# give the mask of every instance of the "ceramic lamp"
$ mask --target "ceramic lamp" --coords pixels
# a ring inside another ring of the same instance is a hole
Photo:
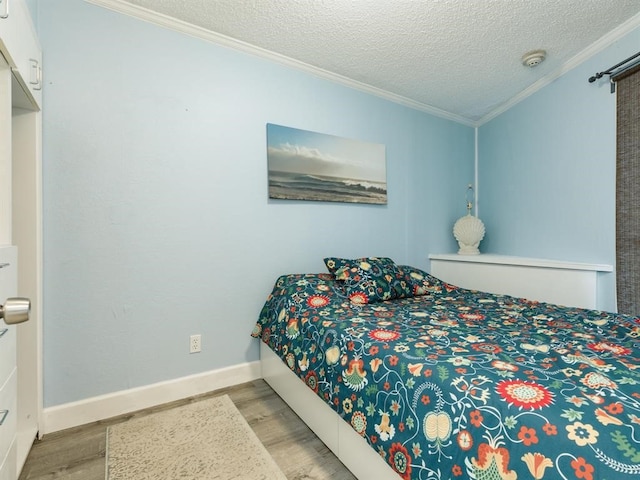
[[[483,222],[475,216],[471,215],[472,203],[467,198],[467,214],[456,221],[453,228],[453,234],[459,245],[459,249],[458,254],[465,255],[475,255],[480,254],[479,245],[485,234],[485,228]],[[473,191],[473,187],[469,184],[467,194]]]

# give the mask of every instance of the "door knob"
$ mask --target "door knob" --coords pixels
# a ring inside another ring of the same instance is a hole
[[[4,319],[5,323],[9,325],[21,323],[29,320],[30,308],[31,306],[29,298],[17,297],[13,297],[6,300],[4,305],[0,305],[0,318]]]

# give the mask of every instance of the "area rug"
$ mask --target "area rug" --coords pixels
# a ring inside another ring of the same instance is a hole
[[[225,395],[211,398],[131,420],[108,428],[106,480],[218,479],[223,480],[286,480],[286,478],[229,397]]]

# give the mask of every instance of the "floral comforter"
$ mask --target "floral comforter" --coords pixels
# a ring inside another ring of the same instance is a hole
[[[309,274],[280,276],[262,311],[253,333],[267,343],[305,383],[359,433],[403,479],[569,479],[602,480],[640,479],[640,319],[603,312],[571,308],[467,290],[444,284],[424,295],[364,305],[352,304],[330,274]]]

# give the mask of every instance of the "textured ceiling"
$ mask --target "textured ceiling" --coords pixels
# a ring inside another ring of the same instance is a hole
[[[338,75],[430,108],[443,111],[474,123],[486,117],[533,85],[537,81],[566,67],[568,61],[623,24],[640,25],[640,0],[117,0],[153,11]],[[547,50],[547,60],[533,69],[522,66],[522,54],[535,49]]]

